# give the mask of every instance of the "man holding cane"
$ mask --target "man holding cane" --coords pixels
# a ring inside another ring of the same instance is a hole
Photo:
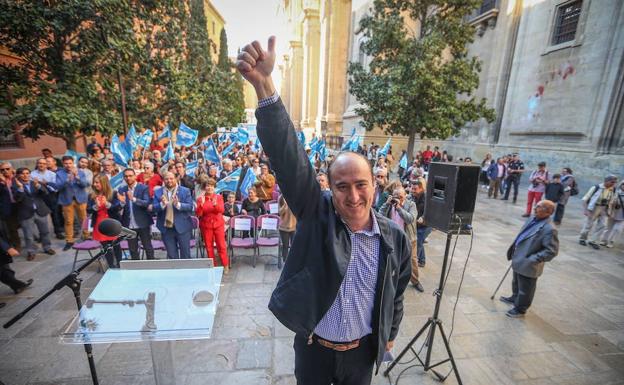
[[[403,313],[403,294],[411,275],[409,240],[397,225],[372,210],[374,187],[372,171],[366,158],[356,153],[339,153],[327,172],[332,195],[322,194],[309,160],[298,139],[292,123],[273,85],[271,77],[275,59],[275,37],[270,37],[266,52],[257,41],[245,46],[237,58],[237,69],[255,88],[260,105],[256,111],[258,136],[276,174],[282,192],[298,222],[298,227],[284,269],[270,300],[269,308],[284,325],[295,332],[295,374],[298,384],[370,384],[374,363],[379,367],[385,352],[392,348]]]

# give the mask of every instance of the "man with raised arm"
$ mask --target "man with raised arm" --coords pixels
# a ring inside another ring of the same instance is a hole
[[[237,68],[256,90],[259,102],[256,112],[258,136],[276,174],[281,191],[298,222],[297,231],[280,278],[270,300],[269,308],[281,323],[296,333],[294,344],[295,356],[295,374],[298,384],[355,384],[370,384],[375,362],[378,369],[385,352],[392,348],[403,314],[403,294],[410,278],[410,244],[404,232],[394,223],[372,210],[374,187],[372,170],[366,158],[353,152],[339,153],[327,171],[331,194],[322,193],[304,149],[298,140],[292,123],[273,85],[271,75],[275,59],[275,37],[270,37],[267,51],[256,41],[245,46],[237,58]]]

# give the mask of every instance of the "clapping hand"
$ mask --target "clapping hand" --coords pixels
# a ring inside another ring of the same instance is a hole
[[[179,203],[179,200],[177,194],[173,196],[172,203],[174,207],[177,207]]]
[[[126,202],[126,197],[124,193],[118,192],[117,195],[119,201],[123,204],[127,203]]]
[[[131,201],[133,200],[134,196],[133,197],[133,192],[131,191],[127,191],[126,196],[127,194],[127,199]]]

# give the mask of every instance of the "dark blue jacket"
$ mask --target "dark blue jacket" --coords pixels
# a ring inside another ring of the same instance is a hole
[[[48,194],[47,188],[41,185],[36,189],[33,181],[29,182],[30,191],[29,192],[25,185],[20,190],[14,182],[12,190],[15,201],[17,220],[20,221],[26,220],[32,218],[35,212],[40,216],[45,216],[49,215],[51,211],[45,202],[45,198]]]
[[[138,228],[143,228],[150,227],[153,223],[152,215],[147,208],[152,202],[149,196],[149,190],[148,186],[137,182],[134,191],[134,195],[135,201],[131,203],[134,218]],[[130,227],[130,211],[129,209],[130,205],[126,197],[126,203],[122,206],[123,208],[121,218],[121,222],[124,227]],[[124,185],[123,187],[119,188],[118,193],[121,194],[126,194],[128,191],[128,186]]]
[[[189,189],[182,186],[178,186],[177,194],[180,205],[180,209],[174,208],[174,229],[180,234],[191,231],[192,227],[191,215],[194,213],[194,203]],[[156,224],[161,233],[165,233],[165,220],[166,210],[161,207],[161,200],[165,187],[154,190],[153,209],[157,214],[157,222]]]
[[[322,194],[315,173],[303,148],[298,140],[292,123],[280,99],[274,104],[256,110],[258,136],[276,174],[278,184],[291,210],[297,219],[297,230],[285,265],[269,303],[269,308],[282,324],[299,335],[309,336],[334,302],[347,269],[351,254],[351,243],[347,228],[337,215],[330,194]],[[388,341],[395,340],[403,313],[403,294],[411,276],[411,245],[404,232],[393,222],[375,212],[381,234],[378,276],[373,314],[373,328],[377,368],[381,362]]]

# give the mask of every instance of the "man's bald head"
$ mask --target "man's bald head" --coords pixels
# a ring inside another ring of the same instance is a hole
[[[330,187],[332,183],[332,171],[338,167],[351,167],[356,166],[364,168],[369,171],[370,175],[371,181],[374,179],[372,170],[370,166],[367,158],[362,155],[358,153],[346,151],[338,153],[335,158],[330,165],[327,171],[327,175]]]

